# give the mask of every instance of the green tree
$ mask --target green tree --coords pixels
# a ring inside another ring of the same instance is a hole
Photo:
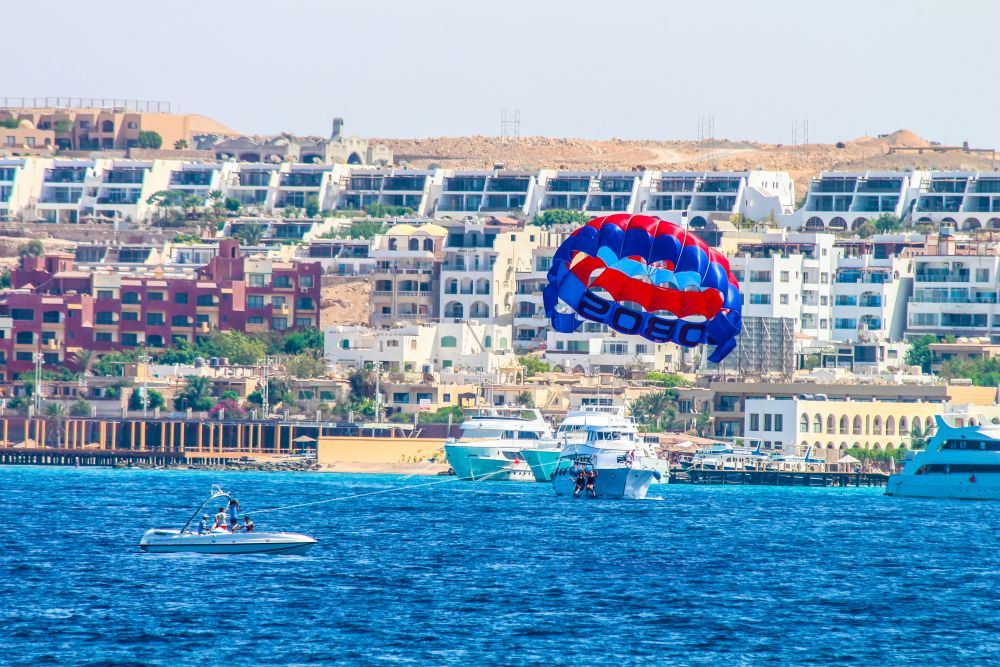
[[[704,411],[698,413],[695,419],[694,427],[696,432],[699,437],[705,437],[712,433],[711,431],[713,419],[709,413]]]
[[[57,417],[65,415],[65,408],[61,404],[53,402],[49,402],[44,405],[43,414],[48,417]]]
[[[11,287],[11,273],[9,270],[5,270],[0,273],[0,289],[6,289]]]
[[[174,407],[178,410],[184,410],[191,409],[197,411],[209,411],[215,404],[211,397],[211,383],[208,377],[200,376],[186,376],[185,381],[185,386],[177,395],[174,400]]]
[[[302,379],[317,378],[321,378],[326,376],[326,365],[324,360],[308,353],[303,353],[290,357],[285,362],[285,367],[288,373],[293,377]]]
[[[319,214],[320,210],[319,198],[314,195],[308,197],[305,203],[304,210],[306,217],[313,218]]]
[[[388,205],[377,203],[371,203],[363,209],[368,216],[375,218],[402,217],[413,215],[413,209],[409,207]]]
[[[270,407],[273,409],[277,405],[288,402],[293,398],[289,382],[284,378],[270,378],[268,381],[268,390]],[[248,402],[258,405],[263,405],[263,397],[259,389],[251,393],[247,398]]]
[[[332,231],[323,235],[324,238],[370,239],[377,235],[384,233],[389,227],[385,224],[380,222],[360,220],[361,221],[354,221],[345,228]]]
[[[72,404],[69,409],[69,415],[76,417],[89,417],[92,413],[92,406],[87,400],[80,398]]]
[[[880,233],[887,233],[902,230],[904,226],[901,218],[891,213],[883,213],[873,220],[868,221],[873,223],[875,230]]]
[[[274,353],[299,354],[308,350],[322,351],[324,347],[323,333],[318,328],[307,328],[305,329],[291,332],[284,336],[276,338],[269,348],[269,352]]]
[[[356,400],[367,399],[372,399],[375,397],[376,377],[376,371],[372,368],[359,368],[351,371],[348,376],[351,397]]]
[[[11,116],[0,119],[0,127],[8,129],[18,129],[20,120]]]
[[[1000,359],[994,358],[979,358],[966,360],[950,359],[942,363],[940,375],[947,379],[965,378],[971,380],[974,385],[994,387],[1000,385]]]
[[[211,190],[207,196],[207,202],[209,206],[211,206],[213,213],[217,216],[221,215],[221,213],[225,206],[226,198],[221,190]]]
[[[866,220],[855,229],[855,234],[860,238],[871,238],[877,231],[876,226],[870,220]]]
[[[68,120],[60,120],[53,123],[53,128],[56,135],[66,135],[70,134],[73,128],[73,123]]]
[[[532,222],[535,226],[548,227],[557,225],[564,226],[578,226],[586,223],[591,220],[591,216],[581,211],[572,210],[552,209],[543,212],[535,216]]]
[[[165,404],[164,396],[158,391],[150,389],[147,392],[147,409],[152,410],[158,408],[162,408]],[[137,388],[129,395],[128,409],[135,411],[143,409],[143,405],[142,392],[141,388]]]
[[[682,375],[675,373],[653,372],[648,372],[645,376],[646,383],[666,388],[679,387],[691,387],[693,383]]]
[[[636,421],[654,430],[672,427],[677,418],[678,412],[677,404],[678,394],[675,389],[666,389],[659,392],[646,394],[633,401],[631,408],[631,414]]]
[[[227,197],[224,202],[224,206],[226,210],[232,213],[239,213],[242,207],[241,202],[237,199],[233,197]]]
[[[18,256],[22,258],[28,256],[34,257],[43,256],[45,253],[45,248],[43,242],[37,239],[32,239],[18,247]]]
[[[163,143],[162,136],[158,133],[154,131],[140,131],[138,138],[138,146],[142,148],[153,149],[160,149]]]
[[[905,359],[907,364],[915,366],[920,366],[924,373],[931,373],[931,367],[932,355],[929,346],[933,343],[938,342],[938,337],[930,334],[912,337],[908,341],[910,346],[906,353]]]
[[[421,423],[432,424],[438,424],[447,423],[450,415],[452,424],[458,424],[462,422],[464,418],[464,411],[458,406],[443,407],[434,412],[426,414],[420,413],[417,420]],[[359,410],[356,412],[361,412],[364,410]]]
[[[519,361],[524,370],[525,377],[532,377],[540,373],[550,372],[551,365],[539,357],[531,355],[523,355],[518,357]]]
[[[533,395],[527,391],[523,391],[518,393],[515,399],[517,405],[522,406],[527,408],[531,408],[535,407]]]
[[[240,365],[253,365],[258,363],[266,356],[267,344],[263,339],[235,331],[216,332],[197,346],[201,357],[225,357],[233,364]]]
[[[248,246],[253,246],[259,244],[264,237],[267,230],[266,226],[254,221],[250,221],[239,225],[236,230],[231,233],[231,237],[240,241],[241,245]]]

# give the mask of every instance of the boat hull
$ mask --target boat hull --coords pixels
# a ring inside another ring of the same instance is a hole
[[[523,460],[515,461],[503,458],[470,457],[468,461],[470,470],[471,481],[508,481],[531,482],[535,481],[530,468]]]
[[[597,469],[597,477],[594,484],[594,489],[597,498],[616,499],[645,499],[649,486],[653,483],[658,473],[652,470],[623,467],[619,468]],[[576,482],[568,472],[562,470],[552,479],[553,489],[558,496],[573,496],[576,486]],[[586,490],[582,490],[577,497],[582,498],[586,497]]]
[[[150,529],[143,537],[139,545],[142,550],[151,553],[191,553],[214,554],[303,554],[316,544],[316,540],[308,536],[294,533],[240,533],[234,534],[217,532],[201,535],[163,529]]]
[[[550,482],[558,464],[561,450],[521,450],[521,455],[530,468],[535,482]]]
[[[907,474],[890,475],[886,488],[886,495],[905,497],[965,499],[988,500],[1000,500],[1000,473],[956,473],[952,474],[929,474],[925,475]]]

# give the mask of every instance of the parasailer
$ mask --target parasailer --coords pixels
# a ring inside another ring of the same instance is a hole
[[[554,330],[566,333],[575,331],[585,319],[604,324],[621,333],[641,336],[653,342],[672,342],[689,348],[705,344],[716,346],[708,359],[718,363],[735,348],[737,336],[742,329],[741,298],[738,281],[732,274],[726,257],[680,226],[653,216],[616,214],[594,219],[571,234],[556,251],[548,276],[549,283],[543,294],[544,307]]]

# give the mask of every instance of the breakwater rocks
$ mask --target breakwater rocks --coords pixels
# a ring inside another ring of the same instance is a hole
[[[223,463],[193,463],[162,465],[153,465],[139,462],[121,463],[116,464],[114,468],[141,469],[182,470],[240,471],[271,472],[309,472],[318,471],[322,468],[313,461],[305,460],[271,461],[234,460]]]

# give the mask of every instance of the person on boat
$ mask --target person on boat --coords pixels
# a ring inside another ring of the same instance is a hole
[[[595,468],[590,468],[586,473],[586,496],[596,498],[595,482],[597,476],[597,472]]]
[[[212,528],[210,524],[210,518],[208,514],[203,514],[201,521],[199,523],[198,530],[198,534],[201,535],[206,534],[210,532]]]
[[[578,497],[581,491],[585,488],[586,480],[586,469],[582,466],[575,466],[576,471],[574,475],[575,485],[573,497]]]
[[[248,515],[244,515],[244,523],[241,529],[248,533],[253,532],[255,528],[255,526],[251,519]]]
[[[228,524],[231,531],[238,525],[239,503],[235,498],[231,498],[227,507],[226,512],[228,516]]]
[[[215,514],[214,524],[212,530],[220,529],[224,531],[227,529],[227,520],[225,510],[224,508],[220,507],[216,515]]]

